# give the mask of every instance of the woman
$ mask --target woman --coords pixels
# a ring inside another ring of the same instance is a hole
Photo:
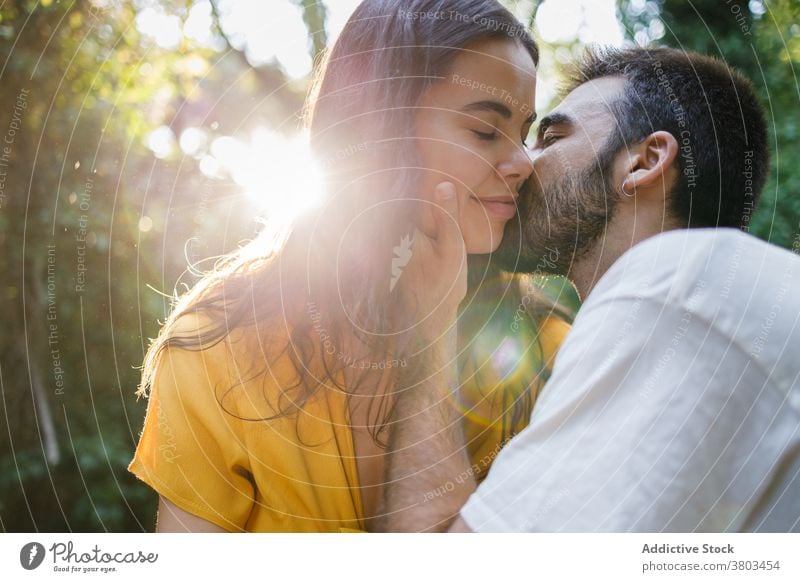
[[[488,254],[498,246],[506,224],[515,214],[515,197],[532,170],[523,144],[532,123],[537,49],[532,39],[510,13],[493,0],[366,0],[356,9],[322,66],[308,108],[311,145],[326,172],[327,203],[299,219],[278,245],[265,234],[225,260],[181,299],[146,355],[141,391],[151,394],[144,430],[129,469],[160,493],[158,531],[335,531],[368,529],[378,507],[382,483],[385,428],[399,371],[407,364],[414,326],[425,319],[402,294],[402,269],[412,253],[415,228],[427,232],[435,221],[432,194],[439,183],[449,180],[465,201],[458,220],[468,254]],[[460,397],[478,475],[485,470],[504,439],[525,424],[543,370],[567,326],[551,317],[528,338],[517,338],[517,356],[539,364],[514,378],[494,370],[492,340],[473,345],[503,301],[514,311],[521,302],[518,289],[483,267],[470,274],[474,282],[464,316],[462,362],[467,385]],[[482,312],[480,281],[487,282],[491,312]]]

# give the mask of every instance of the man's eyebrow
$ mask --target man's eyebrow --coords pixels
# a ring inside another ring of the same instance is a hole
[[[544,117],[541,121],[538,127],[538,133],[542,134],[550,127],[554,125],[567,125],[572,124],[572,118],[566,114],[557,112],[554,112]]]
[[[502,117],[505,119],[509,119],[513,116],[511,110],[504,104],[500,102],[491,100],[484,100],[480,101],[474,102],[468,104],[461,109],[462,112],[481,112],[486,111],[498,113]],[[536,118],[536,114],[531,114],[525,121],[525,123],[530,123],[534,122]]]

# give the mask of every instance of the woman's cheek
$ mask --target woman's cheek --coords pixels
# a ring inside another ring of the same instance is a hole
[[[468,206],[467,211],[462,214],[460,225],[461,230],[467,252],[471,254],[482,254],[490,251],[488,248],[488,244],[491,238],[491,225],[478,213],[474,203],[468,200],[467,202]]]
[[[496,250],[502,239],[506,222],[500,221],[489,221],[481,207],[470,202],[471,209],[463,215],[460,226],[468,254],[486,254]]]

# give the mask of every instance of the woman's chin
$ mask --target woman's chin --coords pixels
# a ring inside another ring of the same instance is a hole
[[[497,236],[480,240],[475,240],[465,239],[466,254],[475,255],[489,254],[497,250],[501,242],[502,237],[502,233]]]

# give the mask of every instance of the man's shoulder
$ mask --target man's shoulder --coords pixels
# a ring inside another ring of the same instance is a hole
[[[652,296],[669,303],[680,303],[697,294],[699,289],[719,298],[751,297],[762,286],[772,287],[786,269],[795,269],[800,276],[800,258],[792,253],[739,230],[730,228],[709,228],[705,229],[687,229],[668,231],[646,239],[633,247],[618,259],[600,281],[592,294],[597,299],[610,295],[643,297]]]
[[[656,258],[660,259],[657,266],[666,271],[678,271],[684,266],[698,260],[704,265],[713,258],[719,260],[731,259],[756,252],[767,253],[783,253],[787,251],[740,230],[732,228],[693,228],[666,231],[643,241],[631,248],[626,254],[652,262]]]
[[[663,251],[678,251],[684,254],[697,254],[704,255],[725,253],[734,247],[772,249],[782,252],[780,248],[739,229],[724,227],[726,228],[693,228],[669,230],[649,238],[632,247],[630,253],[652,253],[654,248]]]

